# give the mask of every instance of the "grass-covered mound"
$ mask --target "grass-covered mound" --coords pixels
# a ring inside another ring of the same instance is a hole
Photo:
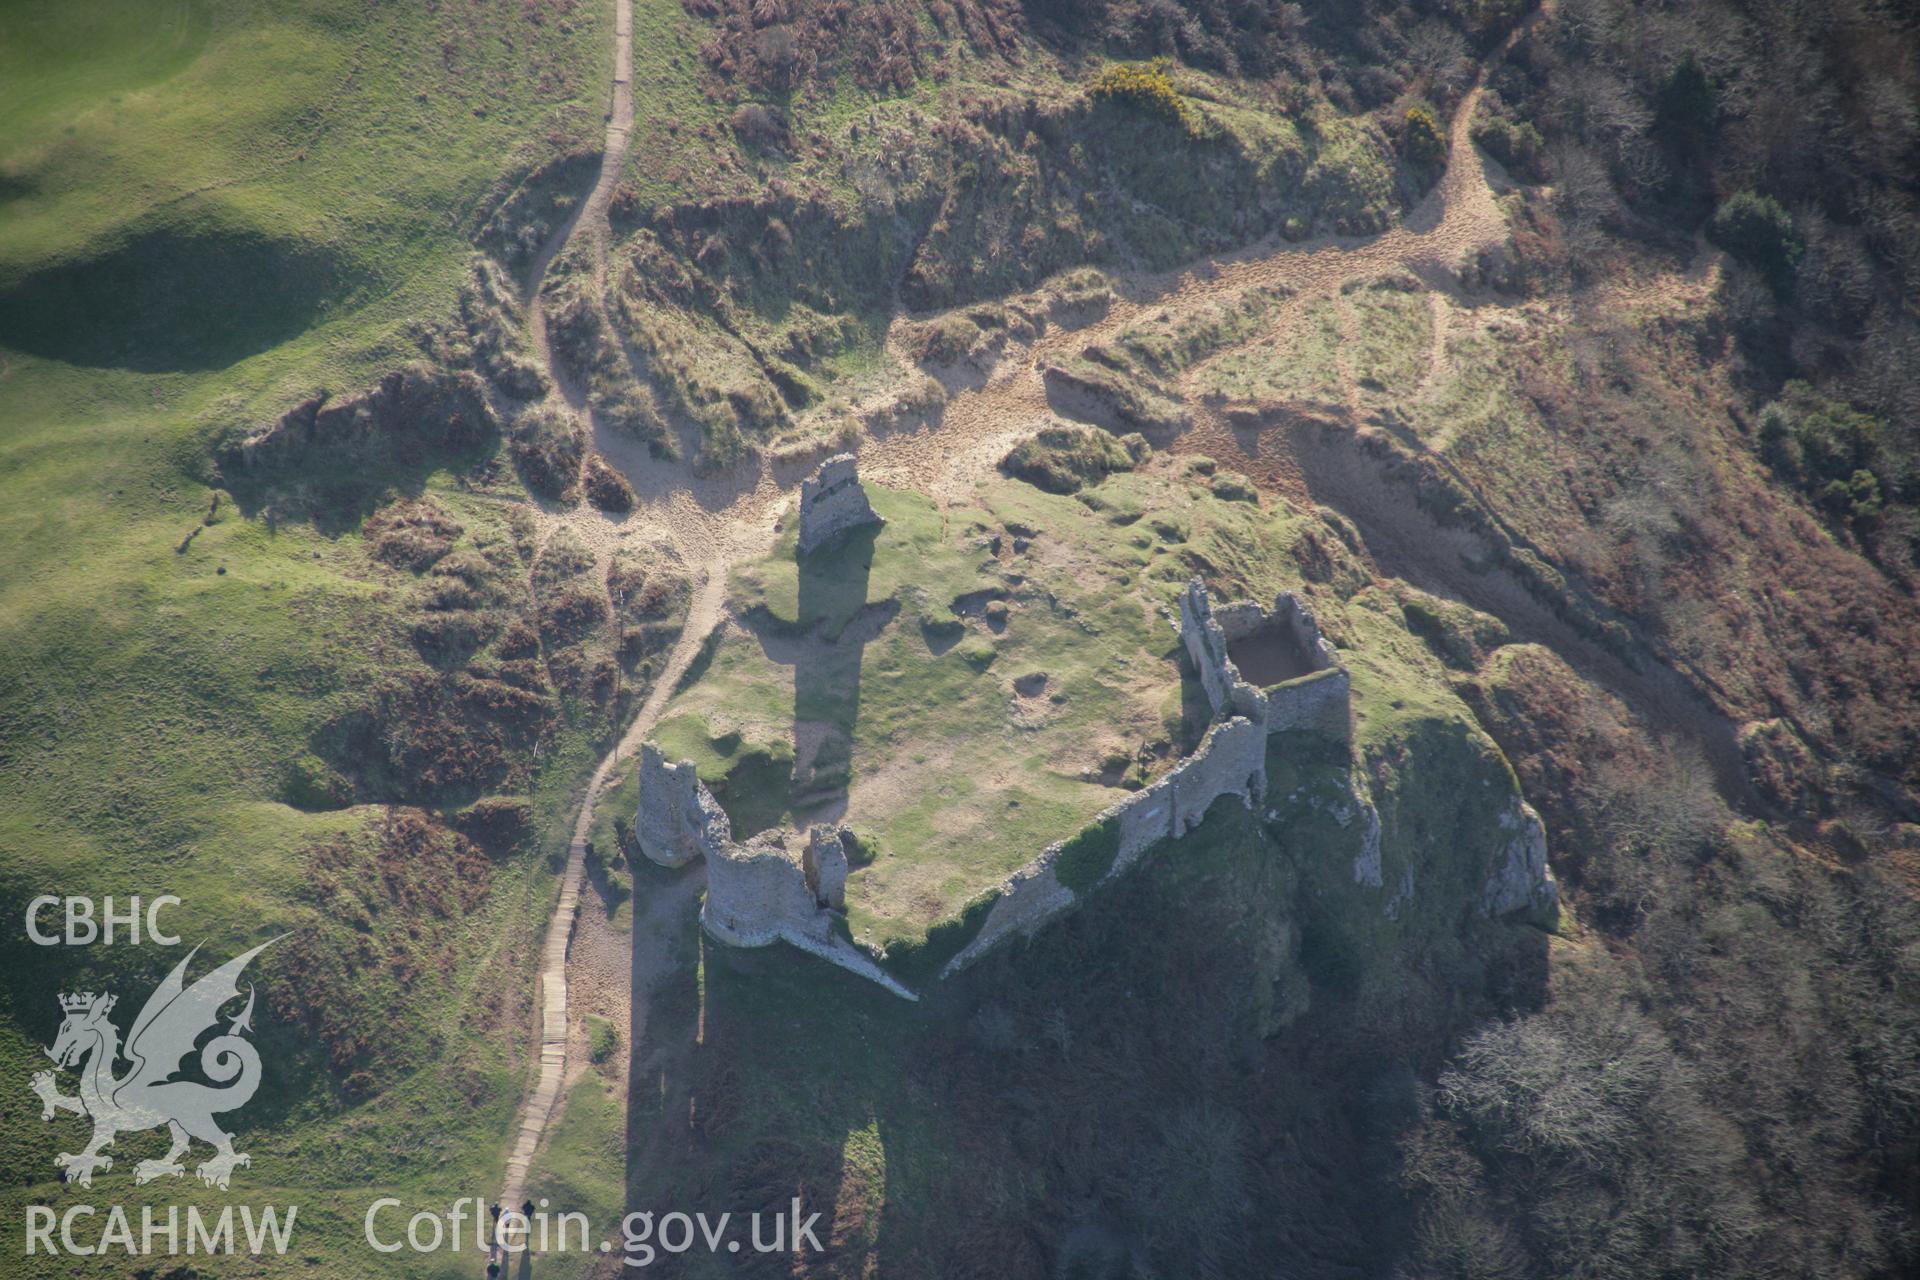
[[[1118,438],[1102,430],[1073,426],[1053,426],[1041,430],[1014,447],[1001,464],[1009,474],[1054,494],[1072,494],[1087,486],[1098,484],[1110,474],[1129,471],[1150,455],[1151,447],[1139,434]]]

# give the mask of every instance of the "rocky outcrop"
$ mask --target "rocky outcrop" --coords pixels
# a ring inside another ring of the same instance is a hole
[[[1558,910],[1558,886],[1547,863],[1545,830],[1542,820],[1532,807],[1516,797],[1511,808],[1501,813],[1498,824],[1507,837],[1495,854],[1491,872],[1483,890],[1481,907],[1486,915],[1500,917],[1524,914],[1533,917],[1550,917]]]
[[[855,456],[843,453],[823,460],[812,476],[802,482],[799,509],[798,555],[804,556],[830,544],[852,529],[883,521],[871,505],[858,476]]]

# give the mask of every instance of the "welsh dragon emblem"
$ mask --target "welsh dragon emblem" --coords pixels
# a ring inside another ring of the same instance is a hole
[[[249,984],[245,1007],[228,1021],[227,1030],[197,1047],[200,1073],[214,1084],[174,1077],[206,1031],[217,1027],[222,1006],[239,997],[238,979],[246,966],[268,943],[242,954],[187,986],[183,975],[198,947],[179,963],[146,1001],[122,1044],[119,1031],[108,1017],[117,1000],[112,994],[86,992],[59,996],[65,1016],[53,1046],[46,1051],[59,1067],[79,1074],[78,1096],[59,1094],[53,1070],[34,1074],[30,1085],[42,1101],[44,1121],[63,1109],[92,1119],[93,1137],[82,1152],[54,1157],[67,1182],[90,1187],[93,1172],[110,1170],[113,1158],[101,1153],[120,1134],[167,1126],[172,1144],[164,1158],[141,1160],[133,1171],[136,1184],[185,1173],[181,1160],[194,1138],[213,1147],[215,1153],[195,1170],[203,1182],[225,1190],[234,1168],[250,1164],[250,1157],[233,1149],[233,1138],[214,1121],[215,1114],[236,1110],[253,1098],[262,1076],[258,1050],[243,1036],[250,1031],[255,996]],[[132,1067],[117,1078],[113,1068],[123,1058]]]

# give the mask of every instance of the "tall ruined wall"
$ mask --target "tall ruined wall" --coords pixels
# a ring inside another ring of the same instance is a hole
[[[1331,666],[1265,690],[1267,705],[1266,727],[1269,734],[1307,728],[1344,739],[1351,732],[1351,679],[1343,667]]]
[[[1213,607],[1202,579],[1191,578],[1180,599],[1180,630],[1183,643],[1197,670],[1215,715],[1242,715],[1265,725],[1269,734],[1307,728],[1344,738],[1350,733],[1351,681],[1332,644],[1324,637],[1308,605],[1292,592],[1280,592],[1270,611],[1245,601]],[[1260,691],[1244,680],[1229,654],[1228,645],[1271,628],[1280,630],[1308,663],[1309,673]]]
[[[803,556],[830,543],[851,529],[880,522],[882,518],[873,509],[858,477],[856,460],[853,454],[840,454],[823,460],[813,475],[802,482],[799,509],[799,526],[796,551]]]
[[[847,846],[852,834],[845,828],[834,830],[822,825],[811,830],[802,861],[803,871],[808,889],[819,906],[835,910],[844,910],[845,884],[850,868]]]
[[[784,835],[766,832],[743,844],[733,842],[727,816],[698,777],[692,761],[669,764],[654,744],[641,747],[639,804],[633,827],[642,851],[650,860],[669,867],[684,866],[697,856],[705,859],[707,884],[701,919],[706,932],[719,941],[746,948],[786,942],[871,980],[908,999],[917,998],[877,966],[870,956],[833,932],[834,916],[825,901],[839,892],[834,876],[844,883],[844,850],[840,833],[813,833],[810,857],[803,859],[788,849]]]
[[[1189,581],[1179,601],[1180,636],[1198,674],[1215,715],[1240,715],[1262,724],[1266,717],[1265,697],[1243,679],[1228,654],[1228,636],[1214,616],[1210,599],[1204,583],[1196,576]]]
[[[642,748],[639,769],[639,804],[634,823],[634,834],[643,853],[656,864],[678,868],[713,849],[731,843],[730,821],[699,779],[692,762],[669,764],[656,746],[646,742]]]
[[[1178,839],[1200,824],[1212,803],[1223,795],[1235,795],[1251,809],[1264,797],[1266,732],[1263,725],[1241,716],[1212,727],[1196,752],[1156,782],[1099,814],[1092,826],[1115,825],[1117,844],[1112,863],[1095,884],[1103,883],[1126,870],[1149,848],[1166,839]],[[978,934],[942,969],[943,978],[960,971],[1009,938],[1025,934],[1077,904],[1084,897],[1060,882],[1055,864],[1069,841],[1052,844],[1002,884]]]
[[[709,934],[717,939],[741,947],[761,947],[790,936],[808,936],[824,941],[831,934],[831,916],[820,908],[806,882],[803,867],[787,848],[783,835],[767,831],[743,844],[728,842],[707,853],[707,893],[701,921]]]
[[[1228,643],[1254,634],[1271,626],[1282,629],[1305,657],[1313,670],[1324,670],[1337,664],[1337,654],[1331,643],[1325,639],[1309,606],[1292,591],[1282,591],[1276,597],[1272,610],[1263,610],[1249,600],[1213,607],[1212,617]],[[1186,589],[1191,593],[1201,581],[1195,577]]]

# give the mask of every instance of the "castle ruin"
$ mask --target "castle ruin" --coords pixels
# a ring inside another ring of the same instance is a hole
[[[734,842],[729,819],[699,778],[692,762],[669,763],[653,742],[641,748],[639,802],[633,830],[642,853],[661,866],[679,867],[700,856],[706,864],[707,884],[701,919],[707,935],[734,946],[755,947],[783,941],[872,980],[909,999],[916,998],[876,964],[870,956],[834,932],[834,912],[843,905],[847,863],[842,832],[815,828],[805,852],[797,857],[783,832],[764,832],[742,843]]]
[[[1151,847],[1187,836],[1221,796],[1233,796],[1253,810],[1265,799],[1267,739],[1277,733],[1307,730],[1344,740],[1351,738],[1351,685],[1348,673],[1303,599],[1282,591],[1269,609],[1244,601],[1215,608],[1201,579],[1193,578],[1179,597],[1178,632],[1208,701],[1212,720],[1198,748],[1157,781],[1104,810],[1079,836],[1052,844],[978,901],[985,911],[977,932],[940,971],[943,978],[957,973],[1008,939],[1028,934],[1079,903],[1091,890],[1128,870]],[[810,830],[803,850],[791,850],[787,833],[764,833],[740,845],[733,841],[728,820],[688,762],[670,765],[652,743],[642,747],[640,801],[634,827],[642,850],[654,861],[673,867],[704,855],[709,876],[702,925],[714,939],[747,948],[784,940],[911,998],[915,998],[834,925],[844,906],[849,832],[825,827]],[[1548,910],[1557,904],[1557,887],[1546,864],[1544,825],[1520,799],[1501,817],[1502,845],[1494,853],[1480,908],[1489,916]],[[816,544],[873,517],[847,458],[827,460],[815,480],[833,478],[835,507],[814,510]],[[1363,850],[1355,865],[1355,883],[1380,891],[1380,818],[1361,790],[1354,790],[1355,811],[1363,818]],[[1070,885],[1061,879],[1060,860],[1075,841],[1095,836],[1112,857],[1088,882]],[[1385,907],[1391,917],[1413,890],[1404,884]],[[809,508],[803,500],[801,537],[809,533]]]
[[[858,477],[856,457],[848,452],[824,459],[811,477],[801,482],[796,553],[804,557],[832,543],[851,529],[884,522],[871,505]]]
[[[1264,798],[1267,737],[1287,730],[1310,729],[1344,739],[1350,735],[1350,679],[1305,603],[1289,592],[1281,593],[1270,611],[1247,601],[1214,608],[1203,581],[1195,576],[1183,590],[1179,603],[1179,635],[1203,688],[1214,721],[1198,748],[1162,778],[1098,815],[1093,825],[1112,830],[1118,842],[1112,863],[1097,884],[1121,874],[1155,843],[1184,836],[1201,822],[1213,801],[1231,794],[1253,809]],[[1076,904],[1081,896],[1060,882],[1054,865],[1069,842],[1056,842],[1001,885],[978,934],[947,964],[942,976],[960,971],[1007,938],[1026,933]],[[1243,677],[1233,655],[1242,653],[1255,671],[1280,677],[1270,689],[1259,689]]]
[[[1249,601],[1214,607],[1202,580],[1194,576],[1183,591],[1179,604],[1181,637],[1217,717],[1230,711],[1264,725],[1269,733],[1311,728],[1343,739],[1350,735],[1350,678],[1305,602],[1291,592],[1280,592],[1269,611]]]

